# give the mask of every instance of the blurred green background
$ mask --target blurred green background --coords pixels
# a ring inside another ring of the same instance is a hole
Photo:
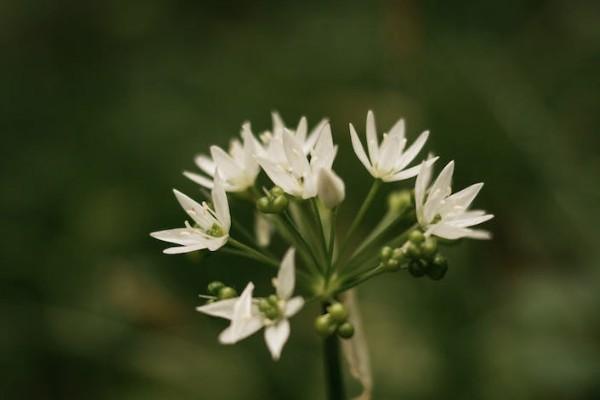
[[[226,145],[244,120],[251,120],[256,132],[270,127],[270,111],[277,108],[290,125],[306,114],[312,124],[325,115],[330,118],[340,150],[335,169],[346,179],[349,200],[341,210],[345,227],[369,187],[369,177],[352,152],[346,123],[363,126],[367,109],[375,110],[381,130],[389,127],[401,115],[407,119],[409,139],[428,128],[433,133],[427,148],[441,155],[443,163],[456,159],[456,188],[483,180],[487,184],[475,204],[497,215],[487,226],[496,236],[489,242],[466,241],[446,251],[452,267],[444,281],[415,280],[401,273],[363,285],[360,292],[374,371],[375,399],[600,399],[600,227],[600,135],[600,3],[579,1],[439,2],[432,1],[322,2],[183,2],[162,0],[114,1],[25,0],[0,2],[0,112],[2,197],[0,300],[0,398],[11,399],[323,399],[321,346],[311,327],[317,308],[308,308],[293,321],[293,332],[280,363],[272,363],[260,334],[234,347],[219,346],[216,337],[226,323],[196,314],[197,296],[216,277],[241,287],[250,279],[267,284],[270,275],[253,263],[218,254],[203,260],[160,254],[165,245],[147,236],[150,231],[178,226],[186,218],[169,191],[173,187],[197,195],[195,186],[180,174],[193,166],[192,157],[212,144]]]

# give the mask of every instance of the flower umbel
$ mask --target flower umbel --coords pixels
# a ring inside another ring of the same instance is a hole
[[[157,239],[180,245],[178,246],[165,249],[163,253],[170,254],[184,253],[199,250],[206,249],[214,251],[222,247],[228,240],[231,222],[229,208],[226,194],[222,184],[218,177],[213,184],[212,195],[213,208],[209,207],[207,203],[200,204],[195,201],[186,195],[174,189],[173,191],[180,205],[192,219],[196,225],[192,226],[188,221],[185,221],[185,228],[181,228],[159,231],[151,233],[151,236]]]
[[[451,184],[454,167],[454,161],[450,161],[440,173],[434,183],[429,188],[432,172],[432,166],[423,161],[416,180],[415,189],[415,198],[417,218],[426,235],[432,235],[451,240],[465,237],[477,239],[488,239],[492,236],[488,231],[471,229],[469,227],[482,223],[495,217],[482,210],[469,210],[469,207],[483,186],[483,183],[474,184],[452,195]]]

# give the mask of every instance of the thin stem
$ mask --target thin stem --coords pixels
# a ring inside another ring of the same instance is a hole
[[[385,267],[380,263],[378,266],[368,271],[350,277],[344,281],[338,290],[340,293],[350,289],[374,277],[386,272]]]
[[[320,269],[319,262],[316,257],[312,248],[307,242],[303,236],[298,230],[293,220],[287,211],[283,213],[283,221],[289,229],[295,238],[298,243],[302,244],[304,251],[309,254],[313,261],[316,269]]]
[[[327,246],[327,241],[325,237],[325,232],[318,204],[315,197],[310,200],[311,204],[315,217],[317,221],[317,229],[319,232],[320,240],[320,244],[326,264],[326,269],[328,275],[331,268],[331,259],[329,256],[329,252]]]
[[[381,184],[381,182],[379,179],[375,179],[369,191],[365,200],[359,210],[356,216],[347,233],[341,248],[340,253],[340,260],[344,255],[347,247],[354,232],[360,224],[364,218],[367,211],[370,207],[375,198]]]
[[[335,243],[336,223],[337,212],[338,208],[337,207],[331,210],[330,223],[329,241],[328,248],[328,253],[329,259],[333,261]]]
[[[237,248],[248,257],[267,264],[274,267],[279,268],[279,262],[276,260],[249,246],[242,243],[230,237],[227,243]]]
[[[345,400],[346,398],[341,365],[339,338],[335,335],[331,335],[324,339],[324,362],[327,387],[327,400]],[[322,307],[325,313],[326,311],[327,304],[323,303]]]

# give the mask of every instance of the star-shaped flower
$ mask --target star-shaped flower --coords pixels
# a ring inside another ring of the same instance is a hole
[[[252,299],[254,284],[250,282],[239,297],[215,302],[196,308],[202,313],[231,320],[230,325],[219,335],[219,341],[223,344],[233,344],[255,333],[262,328],[265,328],[265,340],[273,358],[278,360],[290,333],[290,325],[288,319],[297,313],[305,303],[301,296],[292,297],[295,284],[295,274],[294,249],[290,247],[283,259],[277,277],[273,281],[277,294],[261,299]]]
[[[467,237],[477,239],[488,239],[492,236],[488,231],[471,229],[469,227],[482,223],[494,217],[482,210],[469,210],[469,207],[482,187],[483,183],[474,184],[458,192],[452,194],[451,184],[454,167],[454,161],[449,162],[440,173],[434,183],[429,188],[432,172],[432,166],[423,161],[415,183],[415,198],[417,218],[426,235],[432,235],[451,240]]]
[[[398,120],[393,126],[388,133],[384,133],[382,142],[379,145],[373,112],[369,111],[367,115],[366,126],[367,147],[369,156],[367,156],[356,131],[352,124],[349,125],[353,148],[360,161],[374,178],[378,178],[386,182],[391,182],[403,180],[411,178],[417,175],[420,167],[419,165],[409,168],[407,168],[424,146],[428,138],[429,132],[427,131],[423,132],[412,145],[405,150],[407,140],[405,137],[405,124],[403,119]],[[428,161],[431,165],[436,160],[434,159]]]
[[[150,233],[153,238],[180,245],[165,249],[163,253],[170,254],[184,253],[204,249],[215,251],[224,245],[228,241],[231,222],[229,208],[225,190],[217,172],[212,191],[213,208],[209,207],[207,203],[200,204],[177,190],[173,190],[176,197],[181,206],[192,219],[196,225],[192,226],[187,220],[184,227]]]
[[[338,149],[333,143],[330,125],[326,123],[322,128],[314,145],[307,156],[303,148],[303,143],[292,131],[284,130],[280,138],[274,137],[270,148],[277,151],[256,156],[259,164],[274,183],[283,189],[287,194],[305,199],[317,196],[317,180],[318,174],[321,169],[331,170]]]
[[[187,171],[183,174],[196,183],[204,187],[212,189],[215,171],[219,170],[225,190],[229,192],[242,192],[253,186],[260,171],[259,166],[255,159],[256,145],[256,140],[253,135],[249,123],[243,123],[241,132],[242,142],[236,138],[231,141],[228,153],[219,147],[214,145],[210,147],[211,157],[201,154],[195,157],[195,163],[206,175],[202,175]]]

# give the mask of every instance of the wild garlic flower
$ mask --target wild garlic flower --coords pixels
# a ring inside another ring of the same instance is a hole
[[[305,199],[317,196],[317,180],[318,174],[321,169],[331,170],[337,151],[337,146],[333,142],[330,125],[326,123],[319,132],[318,137],[308,155],[304,152],[302,139],[289,130],[284,130],[280,138],[273,137],[271,145],[272,152],[257,155],[258,162],[270,179],[287,193],[293,196]]]
[[[482,210],[469,210],[469,207],[482,187],[483,183],[474,184],[458,192],[452,194],[451,184],[454,167],[454,161],[450,161],[442,170],[433,184],[429,188],[432,172],[432,165],[423,162],[417,177],[415,185],[415,199],[417,218],[426,235],[432,235],[451,240],[462,238],[488,239],[492,236],[488,231],[471,229],[469,227],[482,223],[494,217]]]
[[[295,249],[289,248],[282,261],[277,277],[272,280],[277,294],[261,299],[253,299],[252,295],[254,287],[252,281],[248,284],[240,296],[236,298],[217,301],[197,308],[197,311],[210,315],[231,320],[230,326],[220,334],[219,341],[223,344],[233,344],[255,333],[262,328],[265,327],[265,340],[274,360],[278,360],[290,333],[290,325],[288,319],[297,313],[305,303],[301,296],[292,297],[295,285]]]
[[[217,172],[212,191],[213,209],[205,201],[201,204],[175,189],[173,191],[180,205],[196,224],[192,225],[185,220],[185,227],[154,232],[150,235],[157,239],[179,245],[165,249],[164,253],[171,254],[185,253],[205,249],[214,251],[222,247],[228,240],[231,223],[230,214],[226,193]]]
[[[319,197],[327,209],[333,209],[343,202],[345,198],[345,185],[342,179],[332,170],[323,168],[319,171],[317,179],[317,189]]]
[[[254,157],[256,149],[256,140],[253,135],[249,123],[243,123],[241,132],[242,142],[236,138],[231,141],[228,153],[219,147],[214,145],[210,147],[211,158],[202,154],[195,156],[195,163],[203,171],[206,176],[187,171],[183,174],[196,183],[212,190],[215,171],[219,170],[225,190],[229,192],[242,192],[253,186],[256,179],[260,171],[260,168]]]
[[[294,137],[301,145],[305,155],[309,154],[315,143],[323,126],[328,123],[327,119],[322,119],[313,129],[309,134],[308,131],[308,125],[306,117],[301,117],[295,130],[286,127],[280,115],[276,112],[272,112],[273,130],[262,132],[259,136],[260,141],[256,142],[256,154],[262,157],[267,157],[273,160],[281,162],[285,162],[285,157],[279,157],[283,155],[282,140],[283,132],[286,130],[290,131]]]
[[[367,115],[366,124],[366,131],[368,154],[367,156],[356,131],[353,125],[349,123],[349,126],[353,148],[358,158],[368,171],[374,178],[378,178],[386,182],[392,182],[399,181],[411,178],[417,175],[420,167],[419,165],[409,168],[406,167],[414,160],[425,144],[428,138],[429,132],[427,131],[423,132],[412,145],[405,150],[407,140],[405,137],[405,124],[403,119],[399,119],[392,127],[388,133],[384,133],[382,142],[379,144],[377,134],[374,115],[370,110]],[[428,161],[431,165],[435,160]]]

